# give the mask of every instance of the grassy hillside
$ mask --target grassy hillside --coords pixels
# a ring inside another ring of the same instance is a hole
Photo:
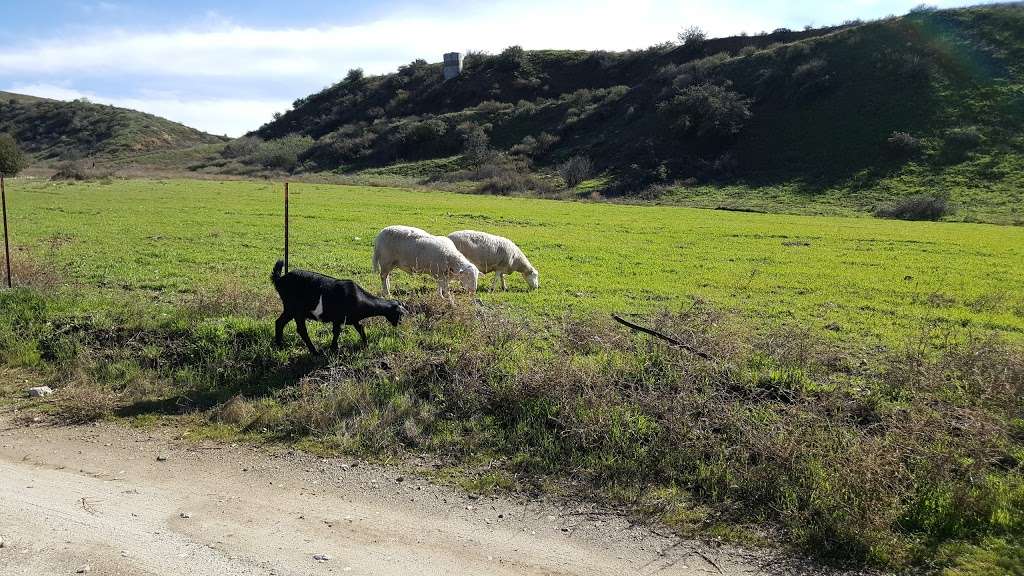
[[[920,10],[903,17],[823,29],[696,41],[622,53],[506,50],[497,55],[467,54],[462,76],[443,83],[439,65],[416,61],[387,76],[365,77],[357,71],[324,91],[296,101],[294,108],[254,133],[269,144],[251,140],[226,149],[222,165],[241,162],[295,171],[352,171],[452,157],[458,178],[481,181],[481,192],[555,191],[562,186],[554,168],[574,155],[587,156],[603,177],[585,192],[748,208],[778,208],[768,197],[781,197],[788,209],[867,211],[893,199],[921,192],[949,196],[961,209],[961,218],[1013,222],[1024,212],[1024,139],[1020,136],[1024,121],[1024,5],[1017,3],[942,11]],[[508,171],[525,172],[530,168],[550,178],[513,178]]]
[[[97,157],[105,158],[184,148],[219,142],[223,139],[153,115],[132,110],[78,100],[69,102],[45,99],[0,91],[0,132],[10,133],[16,138],[23,150],[40,160],[63,160]]]
[[[281,187],[262,182],[167,181],[49,182],[18,180],[8,190],[17,289],[0,292],[0,408],[69,423],[120,417],[140,426],[170,417],[194,427],[189,436],[284,442],[321,454],[346,453],[392,458],[423,451],[474,491],[513,489],[588,493],[657,517],[683,535],[775,538],[829,560],[960,575],[1020,573],[1024,549],[1024,302],[1016,288],[1024,282],[1024,228],[774,215],[301,184],[292,186],[292,264],[377,285],[370,268],[372,235],[383,225],[404,222],[440,232],[469,227],[497,231],[518,241],[541,272],[541,289],[528,293],[520,276],[509,278],[510,292],[479,291],[479,303],[459,293],[455,307],[437,300],[434,283],[396,271],[395,292],[415,312],[396,329],[379,320],[368,323],[369,347],[357,349],[350,329],[338,356],[310,357],[289,327],[285,349],[272,348],[273,319],[279,309],[267,275],[280,250]],[[630,332],[608,319],[609,309],[629,313],[711,355],[709,362]],[[57,393],[42,401],[23,398],[27,381],[50,385]],[[328,335],[319,325],[312,336],[322,348]]]

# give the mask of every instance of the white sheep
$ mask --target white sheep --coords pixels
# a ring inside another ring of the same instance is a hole
[[[465,257],[476,266],[481,274],[495,272],[494,285],[496,291],[499,281],[503,290],[507,289],[504,275],[520,271],[531,290],[539,287],[539,273],[531,264],[520,248],[513,241],[500,236],[473,230],[463,230],[450,233],[448,237]]]
[[[383,297],[390,297],[390,274],[393,269],[397,268],[410,273],[428,273],[438,281],[439,294],[451,302],[455,301],[449,290],[449,283],[453,276],[458,279],[466,290],[471,294],[476,293],[479,271],[456,247],[452,241],[445,237],[432,235],[421,229],[405,226],[389,226],[378,233],[374,241],[373,269],[381,275]]]

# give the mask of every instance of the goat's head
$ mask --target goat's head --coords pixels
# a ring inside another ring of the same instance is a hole
[[[404,305],[397,301],[391,301],[391,305],[385,314],[385,316],[389,323],[397,327],[405,315],[409,314],[408,310]]]

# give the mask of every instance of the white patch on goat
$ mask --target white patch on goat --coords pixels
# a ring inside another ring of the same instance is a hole
[[[320,320],[324,310],[323,305],[323,296],[321,295],[318,302],[316,308],[312,312],[313,319]]]

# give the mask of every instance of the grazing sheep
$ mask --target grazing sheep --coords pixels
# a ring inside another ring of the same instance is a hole
[[[374,239],[373,269],[380,274],[382,285],[382,292],[385,297],[390,296],[390,274],[393,269],[397,268],[410,273],[427,273],[437,279],[439,294],[454,304],[454,299],[449,290],[449,283],[452,277],[458,278],[465,289],[471,294],[476,293],[479,271],[455,246],[451,240],[445,237],[432,235],[420,229],[406,226],[391,226],[381,230]]]
[[[363,346],[367,345],[367,339],[363,326],[359,323],[364,319],[383,315],[393,326],[397,326],[407,311],[398,301],[379,298],[367,292],[351,280],[341,280],[305,270],[292,270],[282,276],[284,262],[279,260],[274,266],[271,279],[285,309],[276,321],[275,344],[283,345],[283,331],[288,322],[295,320],[298,333],[312,354],[317,352],[309,337],[306,326],[307,319],[333,323],[333,338],[329,348],[335,352],[342,325],[352,325],[361,337]]]
[[[539,287],[539,273],[531,264],[519,247],[509,239],[488,233],[471,230],[461,230],[448,235],[460,252],[478,268],[481,274],[495,272],[494,291],[500,281],[503,291],[508,289],[503,275],[515,272],[520,272],[531,290]]]

